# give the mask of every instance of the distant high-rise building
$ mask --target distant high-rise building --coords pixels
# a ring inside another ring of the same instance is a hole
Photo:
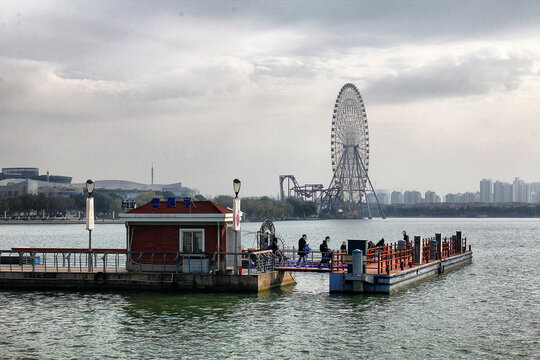
[[[411,191],[406,191],[404,195],[404,203],[407,204],[414,204],[421,203],[422,201],[421,193],[419,191],[413,190]]]
[[[380,204],[388,204],[388,195],[386,191],[377,191],[376,193],[378,200]],[[372,192],[371,194],[373,194]]]
[[[496,181],[493,186],[493,198],[495,203],[503,203],[512,202],[513,200],[513,185],[511,184],[499,181]]]
[[[493,188],[492,181],[491,179],[482,179],[480,182],[480,202],[487,203],[489,203],[493,201],[492,188]]]
[[[391,194],[391,204],[403,204],[404,202],[403,194],[401,192],[397,191],[393,191]]]
[[[531,198],[531,203],[540,203],[540,182],[535,182],[530,184]]]
[[[434,192],[432,191],[426,191],[425,194],[425,203],[440,203],[441,201],[440,197]]]
[[[456,194],[452,194],[450,193],[445,196],[445,201],[448,203],[469,203],[478,202],[479,200],[479,193],[474,193],[469,192],[462,194],[460,193]]]
[[[524,203],[528,202],[528,197],[527,184],[522,180],[517,177],[516,177],[513,183],[513,202],[519,202]]]
[[[469,203],[476,202],[479,200],[479,196],[478,192],[477,194],[469,192],[466,192],[466,193],[462,195],[463,199],[462,203]]]

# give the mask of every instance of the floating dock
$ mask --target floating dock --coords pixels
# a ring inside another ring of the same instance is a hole
[[[329,287],[330,293],[365,293],[392,294],[408,286],[471,263],[472,259],[472,252],[470,246],[467,251],[466,238],[461,238],[461,231],[451,237],[442,239],[439,233],[434,238],[422,239],[418,236],[414,236],[414,243],[407,243],[403,241],[393,244],[372,248],[356,249],[344,260],[348,267],[348,272],[330,272]]]

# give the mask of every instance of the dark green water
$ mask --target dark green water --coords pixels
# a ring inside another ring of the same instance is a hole
[[[325,235],[330,235],[332,247],[337,248],[343,239],[356,238],[398,240],[403,229],[412,235],[432,236],[436,231],[448,236],[461,229],[474,250],[473,264],[410,288],[392,296],[329,295],[327,274],[296,274],[297,286],[253,295],[118,293],[107,294],[72,292],[26,292],[0,291],[0,359],[101,359],[105,358],[162,359],[305,359],[311,358],[350,359],[365,357],[386,359],[391,358],[486,358],[491,359],[540,358],[540,221],[532,219],[376,219],[370,221],[313,221],[276,223],[276,229],[292,246],[303,233],[308,234],[308,242],[316,247]],[[1,225],[0,230],[0,249],[22,245],[37,246],[87,246],[87,235],[83,225]],[[123,225],[99,225],[92,237],[94,247],[122,247],[125,238]],[[243,224],[243,231],[255,231],[260,224]],[[254,236],[244,234],[243,243],[251,247]]]

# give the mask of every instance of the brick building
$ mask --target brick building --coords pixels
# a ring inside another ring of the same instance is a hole
[[[234,255],[225,255],[217,253],[230,252],[239,252],[241,248],[241,233],[235,234],[232,228],[233,216],[233,211],[210,201],[185,202],[172,200],[168,201],[161,201],[155,200],[132,210],[120,216],[125,220],[127,249],[131,256],[126,267],[133,271],[146,271],[152,268],[166,268],[170,270],[175,267],[185,273],[205,273],[213,269],[222,272],[234,269]]]

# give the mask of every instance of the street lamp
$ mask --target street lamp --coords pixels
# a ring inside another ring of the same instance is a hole
[[[92,197],[92,193],[94,192],[95,184],[93,180],[90,179],[86,181],[86,188],[88,193],[88,197]]]
[[[235,198],[238,198],[238,194],[240,190],[241,186],[241,181],[237,178],[233,180],[233,189],[235,193]]]
[[[92,250],[91,233],[95,227],[94,218],[94,199],[92,195],[94,191],[95,185],[94,181],[90,179],[86,181],[86,188],[88,195],[86,202],[86,228],[89,232],[89,244],[88,249],[89,253],[88,256],[88,268],[89,272],[93,272]]]
[[[235,193],[235,197],[233,200],[233,229],[235,232],[235,253],[239,252],[238,251],[238,233],[240,230],[240,198],[238,198],[238,194],[240,190],[241,186],[241,181],[237,178],[233,180],[233,190]],[[238,266],[238,256],[236,253],[234,256],[234,274],[237,275],[239,271]]]

